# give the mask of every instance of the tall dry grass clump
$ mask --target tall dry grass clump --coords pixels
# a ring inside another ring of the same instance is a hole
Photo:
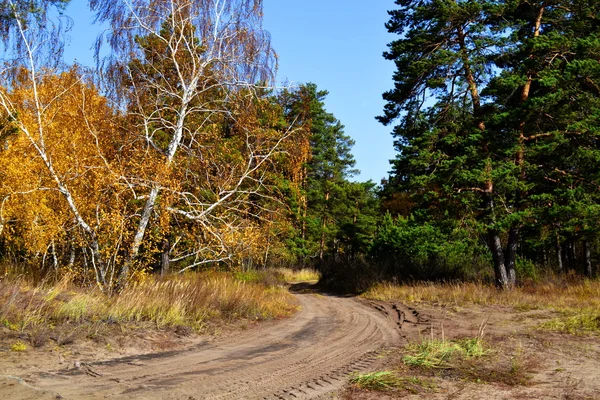
[[[284,268],[278,268],[274,271],[281,275],[286,282],[304,282],[317,281],[321,278],[321,274],[317,270],[309,268],[298,269]]]
[[[51,284],[46,283],[34,284],[23,278],[5,278],[0,281],[0,323],[13,330],[24,330],[38,326],[52,326],[63,323],[107,322],[112,323],[133,323],[150,322],[159,327],[185,325],[201,330],[210,321],[230,322],[237,319],[261,320],[284,317],[291,314],[296,308],[293,298],[284,286],[271,282],[239,280],[234,274],[213,272],[209,273],[197,273],[163,279],[150,277],[129,287],[118,295],[107,297],[98,290],[76,286],[67,279]]]
[[[238,318],[255,319],[270,319],[288,315],[295,309],[291,296],[283,286],[275,285],[267,285],[261,282],[250,282],[237,279],[230,274],[220,273],[213,273],[198,277],[194,275],[178,279],[162,281],[146,281],[131,287],[117,297],[108,315],[116,320],[153,321],[160,325],[200,325],[204,322],[216,318],[226,320]]]
[[[499,291],[494,286],[480,283],[469,282],[459,283],[419,283],[403,285],[388,283],[375,284],[362,295],[367,298],[386,301],[397,300],[413,303],[428,303],[442,306],[495,305],[509,306],[524,310],[533,309],[550,308],[558,310],[569,309],[584,309],[591,308],[600,309],[600,280],[583,280],[575,282],[555,281],[539,282],[505,291]]]

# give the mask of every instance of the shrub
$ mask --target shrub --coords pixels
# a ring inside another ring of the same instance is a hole
[[[487,250],[482,246],[477,237],[463,228],[454,228],[446,229],[427,223],[418,223],[412,218],[406,218],[400,217],[395,219],[388,213],[384,218],[381,226],[375,238],[371,251],[374,261],[383,267],[384,271],[389,275],[397,277],[401,280],[430,280],[453,279],[472,277],[479,275],[484,270],[489,270],[490,261]]]

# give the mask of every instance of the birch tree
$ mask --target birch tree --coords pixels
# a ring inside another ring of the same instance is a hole
[[[185,242],[177,239],[169,251],[179,254],[174,260],[189,260],[185,268],[231,259],[226,237],[244,225],[239,223],[250,201],[257,206],[261,198],[270,196],[266,190],[265,168],[272,165],[270,160],[280,151],[282,142],[293,132],[292,128],[275,130],[262,125],[255,117],[264,103],[258,88],[270,84],[275,61],[268,34],[261,28],[262,2],[258,0],[160,0],[123,0],[117,1],[91,0],[90,4],[97,14],[99,20],[110,24],[109,34],[99,39],[98,49],[105,39],[113,51],[103,63],[114,96],[122,102],[131,116],[132,128],[144,143],[145,151],[140,164],[152,159],[155,169],[135,181],[136,196],[144,202],[137,212],[138,220],[129,250],[128,259],[121,272],[121,280],[125,282],[145,240],[151,220],[166,214],[167,221],[174,217],[190,222],[201,230],[194,248],[178,251],[176,246]]]
[[[83,241],[82,246],[89,251],[90,260],[99,288],[109,292],[115,264],[107,265],[107,255],[101,247],[102,240],[99,235],[103,223],[100,216],[105,213],[106,201],[97,196],[88,196],[94,193],[106,193],[112,173],[110,165],[103,152],[106,138],[115,138],[107,127],[112,122],[113,112],[80,72],[75,68],[69,73],[62,74],[55,68],[61,57],[61,47],[54,45],[60,41],[58,24],[46,19],[46,6],[56,3],[63,4],[67,2],[41,2],[37,14],[32,13],[19,2],[8,0],[7,24],[3,25],[8,43],[14,46],[3,53],[4,63],[0,74],[8,86],[0,89],[0,111],[5,122],[3,132],[9,131],[17,137],[11,143],[5,142],[5,157],[10,157],[10,147],[21,147],[21,151],[13,161],[13,168],[24,168],[21,172],[37,178],[23,188],[23,180],[13,179],[17,185],[4,192],[3,209],[9,199],[40,192],[57,193],[72,222],[68,224],[55,222],[55,230],[69,230],[75,235],[81,234]],[[52,196],[46,194],[35,212],[39,214]],[[97,128],[100,123],[104,132],[99,133]],[[54,210],[60,210],[61,206],[55,205]],[[52,237],[51,245],[54,249],[55,245]]]

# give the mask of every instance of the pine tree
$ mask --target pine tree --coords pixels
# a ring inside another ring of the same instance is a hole
[[[294,119],[299,124],[304,126],[308,134],[310,153],[305,165],[302,187],[304,199],[297,216],[303,257],[324,259],[327,253],[335,252],[340,246],[338,237],[344,220],[354,212],[347,202],[356,202],[356,194],[348,196],[350,185],[347,180],[357,172],[353,169],[355,162],[350,150],[355,142],[344,132],[344,128],[340,121],[325,109],[324,100],[328,93],[319,89],[311,83],[300,86],[297,90],[285,92],[279,97],[289,119]]]
[[[398,9],[390,12],[391,18],[387,25],[388,30],[403,37],[391,43],[384,57],[395,62],[398,71],[394,74],[395,88],[383,95],[387,102],[384,115],[377,119],[387,125],[398,119],[400,123],[394,127],[395,146],[399,154],[393,164],[392,176],[388,185],[393,187],[392,192],[411,192],[419,213],[426,219],[441,220],[451,218],[458,219],[465,214],[476,214],[485,226],[490,249],[494,255],[496,279],[499,286],[509,287],[514,279],[514,247],[510,242],[505,253],[501,248],[499,227],[500,219],[494,202],[499,194],[495,185],[498,171],[490,146],[491,138],[486,126],[481,93],[493,73],[491,59],[492,50],[503,44],[503,38],[493,35],[488,24],[489,15],[495,8],[495,3],[486,1],[427,1],[397,0]]]
[[[482,0],[465,1],[453,0],[418,1],[398,0],[399,9],[390,12],[389,31],[403,36],[390,44],[390,49],[384,56],[396,63],[395,88],[383,95],[388,102],[380,121],[387,124],[400,120],[394,131],[397,156],[386,192],[390,199],[410,195],[411,212],[425,221],[456,221],[472,218],[479,222],[494,261],[496,281],[499,287],[512,287],[516,279],[515,267],[521,232],[537,232],[561,225],[558,211],[547,211],[548,207],[567,207],[571,215],[593,215],[594,196],[583,196],[597,183],[596,172],[590,169],[597,159],[598,93],[598,4],[586,0],[526,2],[519,0],[501,2]],[[583,202],[590,206],[574,206]]]
[[[586,0],[569,1],[507,2],[503,12],[503,23],[498,27],[513,32],[509,45],[496,63],[503,70],[490,84],[486,92],[489,99],[490,126],[498,137],[509,138],[505,145],[513,156],[520,178],[524,183],[519,190],[516,208],[528,212],[528,224],[535,226],[534,232],[548,232],[568,242],[580,239],[590,241],[597,230],[589,221],[590,216],[597,215],[598,172],[597,167],[600,156],[598,145],[600,114],[600,66],[597,61],[600,56],[600,5]]]

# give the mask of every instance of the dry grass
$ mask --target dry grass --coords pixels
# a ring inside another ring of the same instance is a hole
[[[441,306],[456,306],[460,307],[474,305],[488,306],[493,305],[509,306],[519,310],[546,309],[564,310],[569,309],[600,309],[600,280],[583,280],[578,282],[570,283],[558,281],[552,281],[528,285],[508,291],[499,291],[494,286],[477,283],[463,283],[445,284],[419,283],[411,285],[396,285],[388,283],[376,284],[362,295],[366,298],[385,301],[398,300],[410,303],[426,303]]]
[[[571,282],[556,280],[527,285],[508,291],[500,291],[493,286],[476,283],[461,283],[445,284],[419,283],[411,285],[396,285],[388,283],[376,284],[362,295],[366,298],[385,301],[401,301],[409,303],[425,303],[437,306],[448,307],[468,307],[473,305],[484,306],[502,306],[511,307],[517,311],[540,310],[549,310],[559,313],[559,317],[538,325],[538,329],[573,334],[596,335],[600,333],[600,280],[587,280],[571,281]]]
[[[292,283],[295,282],[302,282],[317,281],[321,278],[321,274],[317,271],[313,269],[304,269],[296,270],[288,268],[279,268],[274,270],[283,277],[284,281]]]
[[[164,327],[187,326],[200,330],[210,321],[228,322],[239,319],[258,320],[277,318],[291,314],[296,308],[293,299],[284,286],[256,281],[251,282],[236,278],[233,274],[221,273],[199,273],[162,280],[151,278],[131,286],[117,296],[108,297],[96,290],[83,288],[70,284],[67,279],[52,285],[33,285],[22,279],[12,280],[8,279],[0,280],[0,323],[12,330],[30,332],[31,337],[37,337],[36,332],[42,332],[41,327],[52,327],[59,324],[96,323],[131,323],[150,322],[160,328]]]
[[[394,371],[380,371],[376,372],[353,375],[349,383],[357,389],[361,389],[387,392],[388,391],[405,391],[412,394],[416,394],[424,392],[432,392],[435,388],[435,384],[430,380],[426,378],[412,377],[405,377],[399,376],[399,373]]]
[[[537,372],[540,368],[540,360],[532,351],[526,351],[520,343],[506,343],[500,346],[496,345],[495,351],[492,356],[486,357],[479,359],[464,359],[456,363],[454,373],[460,378],[474,381],[480,383],[500,383],[510,386],[521,386],[531,384],[532,373]]]
[[[322,275],[319,272],[313,269],[302,269],[280,268],[273,269],[240,271],[234,273],[237,279],[248,282],[262,282],[270,284],[277,284],[318,281]]]

